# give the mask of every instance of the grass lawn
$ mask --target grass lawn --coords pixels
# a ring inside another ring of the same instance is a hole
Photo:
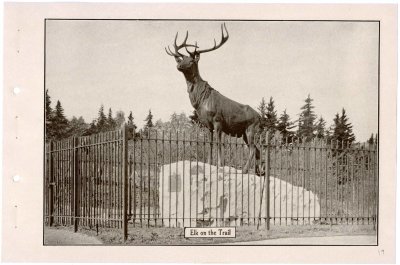
[[[225,243],[253,241],[269,239],[295,237],[307,237],[349,235],[376,235],[372,225],[315,225],[283,226],[273,225],[268,232],[263,226],[258,230],[253,226],[236,227],[236,238],[184,238],[184,228],[157,228],[153,227],[147,228],[139,228],[129,227],[127,241],[123,243],[122,229],[99,229],[98,235],[94,229],[80,227],[78,232],[86,235],[95,237],[107,245],[118,245],[122,244],[129,245],[209,245]],[[66,227],[56,226],[55,229],[65,229],[73,231],[73,227]]]

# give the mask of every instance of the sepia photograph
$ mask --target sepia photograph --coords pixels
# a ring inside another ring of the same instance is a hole
[[[44,73],[44,107],[43,245],[52,245],[294,245],[362,246],[378,244],[379,177],[378,173],[380,22],[373,20],[292,20],[112,19],[45,19]]]

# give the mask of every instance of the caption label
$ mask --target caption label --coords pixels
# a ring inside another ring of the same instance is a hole
[[[235,238],[236,236],[236,228],[234,227],[225,227],[205,228],[194,228],[186,227],[184,231],[184,237],[187,238]]]

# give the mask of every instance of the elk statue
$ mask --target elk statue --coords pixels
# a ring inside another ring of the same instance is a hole
[[[213,139],[213,132],[216,132],[218,141],[220,144],[222,132],[231,136],[242,137],[250,150],[248,159],[243,169],[244,173],[248,173],[254,153],[258,162],[261,154],[254,142],[256,132],[260,129],[260,115],[252,108],[248,105],[243,105],[224,96],[210,86],[207,81],[203,80],[200,75],[198,64],[200,58],[200,54],[213,51],[221,47],[230,38],[225,23],[221,25],[222,37],[218,45],[214,38],[214,47],[200,50],[196,41],[195,45],[187,44],[188,32],[186,32],[186,36],[182,44],[177,45],[177,41],[178,33],[176,34],[173,47],[174,51],[169,48],[165,48],[167,54],[174,57],[177,63],[177,69],[184,74],[187,85],[187,90],[191,103],[195,110],[201,123],[208,128],[211,134],[211,139]],[[218,164],[221,165],[221,145],[218,145]],[[184,47],[189,56],[185,55],[179,51]],[[194,51],[189,51],[188,47],[194,48]],[[257,165],[257,174],[260,171]],[[225,37],[224,30],[227,32]]]

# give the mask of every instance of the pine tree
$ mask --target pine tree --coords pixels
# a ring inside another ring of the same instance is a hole
[[[290,121],[290,116],[287,114],[286,109],[284,111],[279,118],[278,122],[277,129],[282,135],[283,138],[287,138],[290,139],[294,136],[294,132],[290,130],[292,130],[295,126],[294,123]]]
[[[45,120],[46,136],[46,140],[50,140],[53,139],[54,135],[53,120],[53,110],[51,107],[51,99],[48,93],[48,90],[46,90],[45,93]]]
[[[373,132],[367,142],[369,145],[373,145],[374,143],[374,139],[375,141],[374,136],[374,135]]]
[[[355,141],[355,137],[353,133],[352,128],[353,127],[349,121],[344,108],[343,107],[342,112],[340,116],[338,112],[335,116],[333,128],[332,137],[333,140],[341,142],[343,141],[347,143],[351,143]]]
[[[133,128],[136,129],[137,127],[134,122],[134,118],[132,114],[132,111],[130,111],[130,113],[128,117],[128,125],[135,127]]]
[[[326,123],[325,121],[321,116],[317,123],[315,127],[316,133],[316,137],[320,139],[324,138],[326,135],[326,128],[325,130]]]
[[[146,122],[143,129],[145,137],[146,135],[146,137],[150,134],[148,134],[151,128],[154,127],[153,122],[152,123],[153,116],[151,112],[151,110],[149,110],[149,113],[144,121]]]
[[[258,105],[258,110],[261,117],[261,122],[260,120],[261,126],[261,128],[264,128],[266,126],[267,118],[267,105],[265,101],[264,96],[261,101],[259,107]]]
[[[107,117],[107,121],[106,121],[108,130],[115,130],[116,128],[116,123],[112,115],[112,110],[113,109],[109,108],[108,116]]]
[[[151,114],[151,110],[149,110],[149,113],[144,121],[146,122],[145,124],[145,128],[150,128],[154,126],[152,121],[153,117],[152,112]]]
[[[274,133],[276,130],[278,120],[277,117],[277,113],[275,109],[274,101],[272,97],[270,97],[270,100],[267,106],[266,111],[267,109],[266,115],[265,126],[270,132]]]
[[[302,138],[305,137],[306,141],[310,141],[314,136],[315,128],[315,124],[314,124],[316,117],[316,116],[313,110],[314,106],[312,104],[313,99],[310,98],[309,94],[305,101],[306,104],[302,107],[301,108],[302,112],[300,113],[299,118],[298,133],[297,131],[298,136]]]
[[[107,119],[104,113],[104,107],[102,104],[98,112],[98,117],[96,126],[97,132],[103,132],[107,130]]]
[[[68,121],[64,114],[64,110],[59,100],[58,100],[55,108],[54,115],[52,123],[52,126],[54,130],[54,138],[57,140],[67,137],[68,127]]]

